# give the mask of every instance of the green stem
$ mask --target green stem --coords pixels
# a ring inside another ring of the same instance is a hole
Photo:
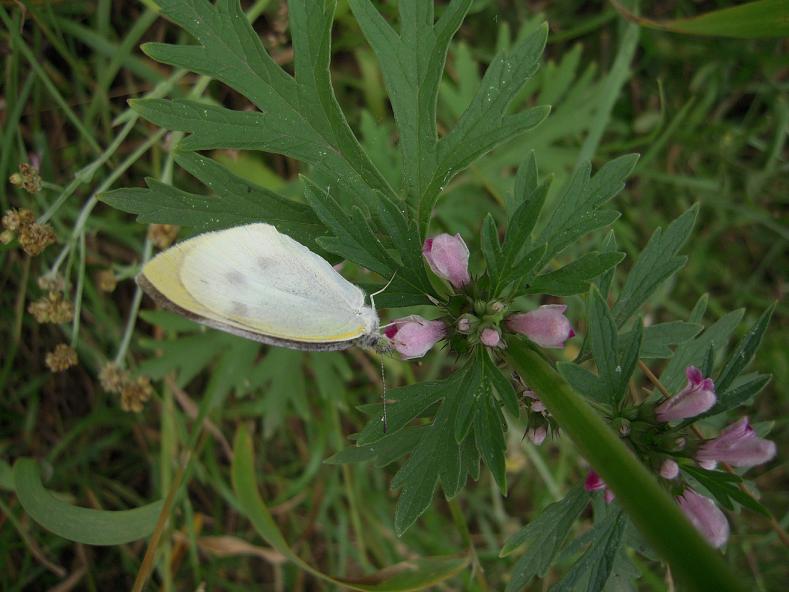
[[[580,452],[601,476],[616,495],[617,501],[653,547],[669,564],[675,577],[684,583],[685,589],[726,591],[745,590],[742,585],[719,555],[687,520],[665,490],[660,487],[655,478],[599,416],[541,356],[519,340],[511,340],[506,354],[511,365],[537,394],[566,434],[574,441]]]

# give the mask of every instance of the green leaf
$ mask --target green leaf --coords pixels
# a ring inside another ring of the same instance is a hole
[[[461,471],[461,449],[455,438],[454,428],[461,403],[459,396],[448,396],[444,400],[430,426],[423,435],[408,461],[403,465],[392,480],[391,487],[401,489],[395,514],[395,530],[398,536],[402,535],[430,505],[439,481],[448,499],[454,497],[462,487],[465,481],[465,471]],[[460,373],[461,377],[460,387],[451,394],[469,392],[463,389],[475,390],[480,373],[473,362]]]
[[[501,272],[502,260],[503,258],[502,247],[499,241],[497,224],[492,216],[489,212],[485,217],[482,225],[480,245],[486,263],[488,276],[491,278],[492,283],[495,283]]]
[[[275,549],[301,569],[334,586],[368,592],[394,592],[420,590],[440,582],[461,572],[466,566],[469,560],[468,555],[425,557],[415,561],[405,561],[357,579],[335,577],[316,569],[299,557],[286,541],[259,492],[256,480],[256,471],[251,434],[242,426],[237,430],[234,442],[234,457],[231,469],[233,489],[237,497],[240,510],[252,523],[259,535]]]
[[[375,466],[383,467],[411,452],[418,443],[424,429],[422,426],[410,426],[377,441],[363,446],[355,446],[347,448],[323,461],[327,464],[345,464],[365,462],[376,458]]]
[[[603,253],[589,252],[578,259],[554,271],[536,277],[526,293],[543,293],[558,296],[566,296],[586,292],[589,288],[590,282],[615,266],[624,259],[626,253],[616,252]]]
[[[646,246],[639,256],[629,274],[617,302],[612,311],[618,327],[622,327],[627,320],[640,308],[657,289],[659,285],[665,281],[685,265],[687,257],[676,255],[690,235],[698,212],[698,205],[694,205],[670,224],[664,233],[661,228],[656,229]]]
[[[686,519],[674,501],[658,483],[653,473],[644,466],[590,405],[574,391],[538,353],[534,351],[522,340],[513,338],[508,341],[507,357],[512,366],[538,395],[565,434],[575,443],[579,451],[601,476],[616,495],[617,503],[624,509],[648,542],[671,566],[673,576],[687,589],[744,590],[743,586],[718,554]]]
[[[523,545],[527,546],[525,555],[518,560],[511,571],[513,577],[507,586],[507,592],[521,590],[536,576],[540,577],[544,576],[568,535],[573,524],[589,503],[589,496],[581,486],[577,486],[560,501],[552,503],[543,510],[527,525],[507,540],[500,553],[500,557],[504,557],[514,552]]]
[[[490,471],[501,493],[506,496],[507,486],[505,462],[506,445],[505,434],[505,428],[506,424],[499,408],[494,399],[489,394],[478,401],[474,421],[474,436],[477,448],[486,465]]]
[[[150,178],[146,179],[148,188],[122,188],[102,194],[101,200],[112,206],[127,212],[137,214],[137,220],[142,223],[161,223],[195,227],[199,231],[216,230],[249,223],[264,222],[274,225],[277,229],[312,249],[321,252],[315,240],[328,232],[326,228],[307,205],[295,202],[234,175],[214,160],[192,153],[178,153],[175,161],[213,191],[215,195],[207,196],[188,193]]]
[[[610,404],[610,390],[606,383],[596,375],[577,364],[570,362],[558,362],[557,369],[561,375],[577,392],[598,403]]]
[[[641,359],[670,358],[674,353],[669,347],[687,342],[698,334],[703,328],[702,324],[680,321],[673,321],[644,327],[644,335],[640,355]]]
[[[743,39],[751,39],[789,36],[789,8],[784,0],[758,0],[712,11],[693,17],[679,19],[655,20],[636,15],[626,9],[618,2],[611,3],[622,15],[644,27],[676,33],[695,35],[728,37]]]
[[[706,417],[713,416],[735,408],[745,403],[764,389],[771,380],[771,375],[753,373],[740,376],[733,381],[724,392],[717,394],[717,400],[714,406],[708,411],[696,417],[699,419]]]
[[[623,189],[625,181],[635,166],[638,156],[633,153],[614,159],[606,164],[591,178],[591,166],[588,162],[580,165],[555,200],[556,205],[539,239],[549,244],[545,256],[548,261],[583,235],[593,230],[610,224],[619,216],[618,212],[599,209]]]
[[[547,35],[547,25],[543,25],[514,46],[510,51],[497,54],[484,74],[477,93],[455,127],[438,142],[436,149],[436,163],[430,180],[421,194],[418,206],[418,218],[421,231],[426,231],[438,195],[453,176],[496,146],[536,126],[546,118],[550,107],[535,107],[522,112],[509,113],[510,104],[525,84],[535,73],[544,48]]]
[[[507,410],[513,417],[518,417],[520,410],[519,400],[511,381],[502,372],[496,365],[492,358],[489,355],[483,358],[486,366],[485,371],[486,376],[490,379],[492,385],[498,394],[500,399]]]
[[[255,113],[232,112],[226,109],[182,102],[135,104],[134,108],[168,128],[194,132],[195,136],[185,139],[182,146],[192,149],[235,145],[285,154],[311,164],[332,181],[332,189],[359,204],[367,202],[371,187],[389,195],[394,195],[383,177],[365,155],[352,133],[334,97],[328,72],[334,1],[317,2],[294,0],[289,3],[290,28],[294,46],[295,79],[272,60],[236,0],[222,0],[215,6],[203,0],[184,2],[177,0],[163,0],[158,3],[164,15],[194,36],[199,44],[194,46],[153,43],[144,45],[143,50],[158,61],[197,72],[221,81],[250,99],[260,110]],[[231,125],[240,125],[243,121],[250,125],[232,137]]]
[[[120,545],[147,537],[153,532],[162,508],[162,500],[132,510],[106,511],[73,506],[55,497],[43,487],[37,462],[29,458],[19,458],[14,465],[13,474],[15,490],[20,503],[29,516],[47,530],[69,540],[90,545]]]
[[[596,286],[592,286],[588,302],[589,310],[589,334],[592,353],[596,364],[601,385],[608,393],[608,402],[613,405],[618,405],[627,391],[628,382],[638,360],[642,336],[642,324],[639,320],[634,330],[622,339],[618,336],[615,323],[606,303]],[[578,376],[577,371],[574,376]]]
[[[437,166],[436,102],[449,44],[471,5],[471,0],[454,0],[447,6],[438,22],[434,22],[434,3],[420,0],[403,0],[398,4],[400,15],[400,32],[399,36],[369,0],[349,0],[349,4],[366,38],[372,47],[378,59],[399,131],[403,168],[403,177],[406,193],[416,199],[423,194]]]
[[[701,366],[710,348],[714,350],[724,347],[729,338],[743,317],[744,310],[740,309],[726,314],[697,337],[680,345],[659,378],[663,384],[669,391],[674,392],[685,384],[685,370],[689,365]]]
[[[742,340],[731,356],[715,381],[716,391],[725,393],[734,380],[750,362],[753,358],[761,342],[775,307],[775,303],[772,303],[764,312]]]
[[[739,485],[744,481],[738,475],[720,471],[711,471],[688,465],[683,465],[682,470],[691,476],[707,490],[723,508],[731,511],[735,510],[734,501],[749,509],[770,518],[770,512],[760,503],[750,495],[740,489]]]
[[[621,549],[625,527],[627,523],[625,516],[620,510],[611,509],[605,519],[593,528],[590,547],[573,566],[560,582],[551,588],[552,592],[574,592],[579,590],[596,591],[603,589],[613,569],[615,561]]]

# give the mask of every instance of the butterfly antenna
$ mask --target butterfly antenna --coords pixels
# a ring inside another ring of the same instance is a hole
[[[379,358],[380,364],[382,383],[382,391],[383,413],[382,422],[383,420],[383,432],[386,434],[388,431],[387,401],[386,385],[384,363],[382,354]]]
[[[378,295],[384,292],[391,284],[395,278],[397,274],[396,270],[391,278],[384,287],[379,290],[375,292],[370,294],[371,305],[374,311],[378,312],[377,311],[374,301],[374,296]]]

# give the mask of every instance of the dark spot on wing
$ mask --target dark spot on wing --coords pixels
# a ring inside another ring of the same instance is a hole
[[[225,275],[226,280],[231,284],[237,286],[246,284],[246,279],[243,274],[238,271],[234,270],[229,272]]]
[[[231,314],[239,316],[246,316],[248,312],[248,306],[245,304],[237,301],[233,301],[231,308]]]

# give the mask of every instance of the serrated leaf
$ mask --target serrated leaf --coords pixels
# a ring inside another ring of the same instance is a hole
[[[550,259],[587,232],[610,224],[619,216],[618,212],[599,209],[623,189],[625,180],[633,170],[639,156],[633,154],[620,157],[605,164],[594,176],[590,178],[591,166],[588,162],[580,165],[561,191],[555,202],[556,206],[540,236],[540,240],[548,244],[546,260]]]
[[[611,285],[613,281],[616,269],[616,264],[599,277],[598,277],[595,283],[603,296],[607,300]],[[616,252],[618,247],[614,231],[610,230],[604,239],[601,246],[601,252],[605,253]]]
[[[465,373],[464,379],[460,384],[456,396],[458,400],[458,409],[454,419],[454,440],[459,444],[465,440],[471,428],[474,417],[478,410],[478,405],[481,400],[491,398],[491,390],[490,383],[485,375],[482,357],[486,353],[480,349],[476,358]]]
[[[734,380],[750,362],[753,358],[761,342],[775,307],[775,302],[767,308],[742,340],[727,362],[715,381],[716,390],[723,393],[727,390]]]
[[[196,130],[197,138],[185,138],[185,146],[206,146],[219,141],[233,143],[234,139],[205,119],[216,117],[225,122],[256,119],[257,123],[239,133],[235,143],[245,138],[258,143],[256,148],[287,154],[309,163],[335,181],[332,188],[338,193],[342,192],[356,203],[366,203],[371,187],[392,196],[392,190],[360,148],[337,104],[330,83],[328,70],[334,2],[312,2],[308,0],[293,0],[289,5],[290,24],[296,66],[295,79],[272,60],[236,0],[223,0],[215,6],[205,1],[183,2],[176,0],[162,0],[159,4],[162,14],[192,34],[200,43],[196,46],[157,44],[146,44],[143,49],[154,59],[203,74],[221,81],[250,99],[260,111],[239,116],[220,110],[202,114],[187,106],[173,108],[187,110],[207,124]],[[188,120],[181,118],[181,125],[191,126]],[[157,107],[166,110],[170,107],[159,103]]]
[[[620,295],[612,311],[618,327],[622,326],[648,299],[657,289],[659,285],[665,281],[685,265],[687,257],[676,255],[687,240],[693,228],[698,211],[698,205],[694,205],[670,224],[664,231],[660,227],[654,232],[647,245],[637,259],[627,278]]]
[[[164,502],[159,501],[131,510],[107,511],[75,506],[69,504],[54,496],[43,487],[37,462],[29,458],[19,458],[15,463],[13,471],[13,479],[15,491],[20,503],[28,515],[44,528],[66,539],[89,545],[122,545],[148,536],[153,532]]]
[[[624,530],[627,522],[624,514],[620,510],[614,509],[609,511],[605,519],[593,528],[590,547],[571,568],[561,581],[551,588],[551,592],[574,592],[582,590],[593,592],[603,589],[613,569],[614,563],[620,551],[622,543]]]
[[[570,362],[557,362],[557,369],[562,376],[576,391],[590,399],[599,403],[610,404],[610,391],[605,382],[600,379],[596,375],[577,364]]]
[[[482,225],[480,245],[486,263],[488,275],[494,284],[500,273],[503,259],[502,247],[499,241],[497,224],[489,212],[485,217]]]
[[[424,233],[427,229],[435,202],[440,191],[455,175],[481,156],[498,145],[538,125],[548,115],[549,107],[537,107],[521,112],[512,114],[508,112],[509,105],[529,78],[536,72],[545,44],[548,26],[543,26],[517,44],[508,52],[496,55],[483,76],[478,92],[453,129],[440,140],[436,147],[436,165],[429,180],[420,194],[418,208],[419,229]]]
[[[438,21],[434,23],[434,3],[417,0],[404,0],[399,3],[400,23],[400,35],[391,27],[370,0],[350,0],[349,4],[365,36],[378,58],[400,135],[400,147],[403,164],[403,178],[407,194],[416,198],[423,193],[434,173],[436,166],[436,101],[449,43],[471,5],[471,0],[452,0]]]
[[[328,233],[327,229],[307,205],[295,202],[234,175],[215,161],[195,153],[181,153],[176,156],[176,162],[213,191],[214,195],[206,196],[188,193],[150,178],[146,180],[148,188],[124,188],[104,193],[100,197],[104,202],[126,212],[137,214],[137,220],[142,223],[163,223],[194,227],[200,231],[216,230],[249,223],[264,222],[274,225],[277,229],[312,249],[320,252],[315,239]]]
[[[660,377],[663,384],[669,391],[676,392],[685,382],[685,370],[689,365],[701,366],[710,348],[716,350],[724,346],[744,315],[744,309],[739,309],[726,314],[695,338],[680,345],[675,352]]]
[[[375,467],[383,467],[409,453],[418,443],[425,428],[421,426],[410,426],[374,442],[366,445],[349,447],[324,460],[324,464],[345,464],[365,462],[376,458]]]
[[[641,349],[640,358],[645,359],[669,358],[674,354],[670,347],[684,343],[696,336],[703,328],[702,324],[680,321],[673,321],[644,327],[644,335]]]
[[[598,372],[598,378],[604,385],[609,394],[609,403],[614,401],[618,394],[619,377],[621,370],[617,354],[618,348],[618,338],[616,326],[606,303],[595,286],[590,292],[588,303],[589,335],[591,349]],[[620,367],[620,373],[616,372],[616,367]]]
[[[591,252],[557,270],[536,277],[529,287],[526,293],[543,293],[558,296],[567,296],[586,292],[593,280],[612,268],[624,259],[626,253],[616,252],[603,253]]]
[[[501,493],[506,496],[507,488],[505,461],[506,443],[504,435],[505,431],[505,423],[498,405],[490,395],[479,400],[474,419],[474,437],[477,449],[491,473]]]
[[[735,408],[745,403],[764,389],[771,380],[771,375],[751,373],[736,378],[728,387],[726,391],[717,394],[717,400],[714,406],[708,411],[698,416],[698,419],[716,415]]]
[[[498,394],[500,399],[507,410],[513,417],[518,417],[520,409],[519,400],[511,381],[496,367],[495,363],[490,356],[485,356],[485,362],[486,366],[485,371],[486,375],[490,380],[493,387]]]
[[[500,553],[500,557],[505,557],[523,545],[527,545],[526,553],[516,563],[511,572],[513,577],[506,587],[507,592],[522,590],[535,576],[542,577],[547,571],[559,551],[573,524],[587,506],[590,496],[578,485],[562,499],[549,505],[526,526],[507,540]]]
[[[430,426],[426,427],[416,448],[394,477],[391,484],[392,489],[401,488],[395,515],[395,531],[399,536],[408,529],[429,506],[439,482],[447,498],[452,499],[465,484],[467,474],[474,474],[473,462],[478,459],[478,453],[466,444],[468,437],[459,443],[455,437],[455,429],[461,407],[468,405],[481,378],[481,370],[478,361],[474,359],[444,383],[452,386],[451,390],[442,392],[446,395]],[[394,410],[400,403],[389,406]],[[391,427],[393,413],[389,413]]]

